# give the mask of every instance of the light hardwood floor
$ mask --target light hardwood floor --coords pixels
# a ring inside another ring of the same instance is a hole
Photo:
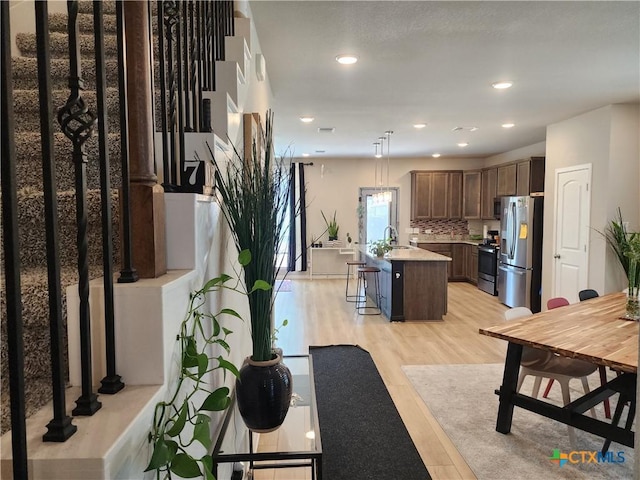
[[[507,309],[497,299],[466,283],[449,283],[448,313],[441,322],[390,322],[381,316],[364,316],[354,313],[354,304],[345,302],[344,297],[345,280],[311,280],[291,278],[292,292],[279,292],[276,302],[276,325],[286,318],[290,324],[280,330],[278,342],[286,354],[307,354],[309,345],[357,344],[370,352],[393,400],[428,470],[434,479],[475,479],[473,473],[434,419],[401,370],[401,365],[430,364],[499,363],[504,361],[506,342],[480,335],[478,328],[503,323],[503,312]],[[253,478],[275,480],[301,480],[309,477],[308,470],[281,469],[261,472]],[[266,437],[263,441],[275,441]],[[452,398],[452,409],[456,405]]]

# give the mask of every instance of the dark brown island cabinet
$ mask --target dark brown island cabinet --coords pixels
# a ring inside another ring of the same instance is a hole
[[[381,311],[391,321],[416,321],[441,320],[447,312],[447,296],[448,266],[451,262],[451,258],[439,254],[414,247],[405,247],[401,249],[395,249],[385,256],[381,258],[362,252],[361,256],[368,266],[373,266],[380,269],[379,277],[381,294]],[[374,285],[370,278],[367,293],[370,297],[370,301],[375,301]]]

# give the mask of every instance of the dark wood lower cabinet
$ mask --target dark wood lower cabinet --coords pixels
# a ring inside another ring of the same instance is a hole
[[[466,281],[477,285],[478,256],[477,258],[477,245],[465,243],[418,243],[414,246],[427,250],[449,257],[453,260],[447,264],[448,281]]]
[[[364,257],[368,266],[374,266],[380,269],[379,278],[381,298],[381,308],[383,315],[392,321],[417,320],[441,320],[447,311],[447,291],[446,268],[452,262],[438,261],[392,261],[372,257],[368,255]],[[369,283],[368,294],[371,301],[375,299],[373,277],[369,275]]]

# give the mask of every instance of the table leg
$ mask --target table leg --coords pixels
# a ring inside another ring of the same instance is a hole
[[[509,433],[511,428],[514,404],[513,403],[513,397],[516,393],[517,384],[519,369],[522,353],[522,345],[509,342],[508,346],[502,383],[499,392],[499,407],[496,427],[496,431],[504,434]]]
[[[322,480],[322,458],[317,458],[316,460],[315,458],[316,475],[316,479],[318,480]]]

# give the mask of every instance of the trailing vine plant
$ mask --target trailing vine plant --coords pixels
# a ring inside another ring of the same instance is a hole
[[[259,290],[269,291],[273,286],[262,280],[257,280],[250,291],[246,291],[239,280],[224,273],[207,281],[202,288],[191,293],[186,314],[177,337],[180,347],[180,372],[169,399],[157,403],[154,410],[153,427],[147,439],[154,445],[150,461],[145,471],[156,471],[156,479],[171,479],[173,474],[185,478],[201,477],[207,480],[215,480],[212,470],[213,462],[209,453],[212,443],[209,412],[223,411],[231,404],[230,389],[224,385],[214,389],[207,381],[206,375],[218,370],[231,373],[237,378],[239,374],[237,367],[222,355],[214,356],[210,352],[214,346],[219,346],[229,355],[231,350],[226,338],[233,332],[220,324],[221,317],[233,317],[243,320],[234,309],[222,308],[215,314],[204,309],[207,294],[225,289],[246,295]],[[247,249],[239,253],[238,261],[243,268],[251,262],[251,254]],[[203,451],[196,443],[204,447],[205,455],[193,456],[192,451]]]

